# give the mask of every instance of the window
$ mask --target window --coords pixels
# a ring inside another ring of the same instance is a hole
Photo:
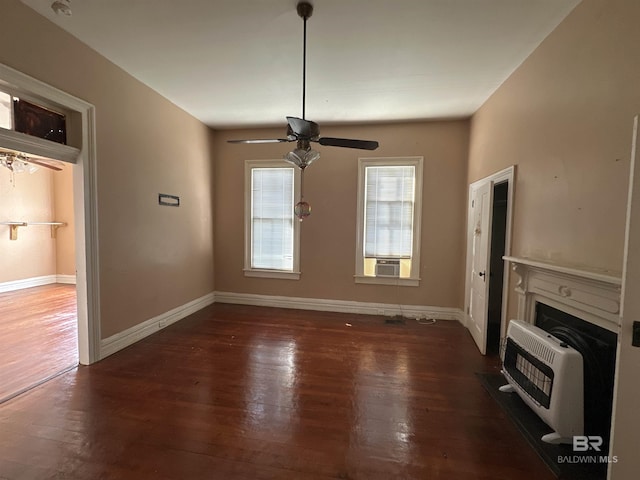
[[[358,225],[356,267],[356,282],[415,286],[419,285],[419,264],[421,213],[422,165],[423,157],[406,157],[404,158],[360,158],[359,163],[358,186]]]
[[[246,161],[245,169],[245,276],[298,279],[300,275],[299,268],[299,223],[294,215],[294,206],[298,195],[300,175],[299,170],[282,161]]]
[[[19,98],[6,92],[0,91],[0,127],[62,144],[66,144],[66,118],[65,114],[55,111],[48,107]]]

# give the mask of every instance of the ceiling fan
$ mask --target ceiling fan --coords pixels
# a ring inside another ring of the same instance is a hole
[[[0,149],[0,165],[8,168],[13,173],[19,173],[26,172],[33,173],[37,167],[42,167],[57,171],[62,171],[62,166],[59,162],[41,157],[29,156],[23,153],[5,149]]]
[[[285,159],[303,170],[320,157],[319,153],[311,149],[310,143],[314,142],[324,146],[330,146],[369,150],[376,150],[379,145],[377,141],[363,140],[329,137],[320,137],[320,132],[318,124],[305,118],[306,85],[306,25],[313,12],[313,6],[305,1],[300,1],[297,5],[297,12],[304,22],[303,40],[302,113],[302,118],[287,116],[287,134],[285,138],[267,139],[256,139],[228,140],[229,143],[236,143],[255,144],[266,143],[297,142],[297,148],[287,154]]]

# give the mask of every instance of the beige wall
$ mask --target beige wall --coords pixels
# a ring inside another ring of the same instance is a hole
[[[482,107],[472,120],[468,182],[476,180],[512,164],[517,164],[512,254],[619,273],[622,269],[626,206],[633,116],[640,112],[640,57],[634,51],[640,43],[640,2],[633,0],[584,0]],[[616,426],[627,426],[626,437],[617,437],[612,454],[620,456],[613,479],[636,478],[637,468],[638,416],[629,411],[613,420]],[[622,391],[637,393],[638,385],[630,386],[628,374]],[[510,294],[510,312],[514,314],[516,299]],[[624,362],[637,362],[637,353]]]
[[[282,136],[287,124],[283,118],[283,127],[278,129],[218,131],[215,196],[216,218],[216,290],[221,291],[329,299],[462,308],[463,288],[462,282],[466,165],[468,150],[468,121],[461,121],[337,127],[322,127],[322,135],[379,140],[381,147],[373,152],[316,146],[322,157],[308,169],[305,178],[305,199],[312,205],[312,215],[303,222],[301,232],[301,279],[297,281],[243,277],[244,215],[244,159],[280,159],[291,145],[238,145],[225,143],[228,138],[268,138]],[[424,156],[423,200],[420,287],[402,287],[354,284],[355,264],[357,164],[359,157]]]
[[[17,240],[9,240],[9,226],[0,225],[0,283],[56,274],[56,242],[51,236],[49,227],[41,226],[19,227]],[[29,222],[44,222],[53,220],[53,183],[51,171],[40,167],[34,174],[25,173],[15,173],[12,183],[11,172],[6,168],[0,166],[0,222],[12,221]]]
[[[0,32],[0,62],[87,101],[96,106],[100,285],[102,338],[107,337],[208,293],[214,290],[213,259],[212,180],[211,134],[207,127],[81,43],[16,0],[5,0],[0,7],[4,25]],[[158,207],[157,196],[161,192],[181,196],[181,208]]]
[[[0,168],[0,222],[11,221],[38,222],[60,221],[67,223],[67,226],[59,228],[55,239],[51,238],[51,228],[44,226],[19,227],[18,232],[18,240],[13,241],[9,240],[9,226],[0,226],[0,249],[3,253],[0,257],[0,283],[58,274],[65,275],[75,275],[75,258],[72,173],[72,166],[68,165],[59,172],[40,167],[35,173],[16,173],[12,179],[10,171],[4,167]]]
[[[63,227],[58,228],[56,235],[56,273],[59,275],[76,275],[75,258],[75,231],[73,195],[73,166],[68,164],[64,166],[62,171],[57,171],[53,173],[53,185],[54,219],[67,224]]]
[[[469,167],[469,183],[513,164],[517,165],[512,254],[615,272],[621,272],[627,183],[633,115],[640,111],[640,56],[631,54],[629,49],[640,41],[637,21],[640,17],[640,2],[628,0],[584,0],[482,107],[472,119]]]
[[[472,118],[468,181],[472,182],[512,164],[517,165],[512,250],[513,255],[621,274],[625,213],[633,116],[640,111],[640,89],[637,84],[640,73],[640,57],[628,54],[630,46],[638,44],[640,36],[635,20],[640,18],[640,2],[625,0],[584,0],[494,94]],[[508,299],[510,316],[515,315],[516,301],[512,293]]]

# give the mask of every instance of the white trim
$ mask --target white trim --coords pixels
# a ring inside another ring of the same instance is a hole
[[[244,212],[244,276],[251,277],[297,280],[300,278],[300,222],[294,218],[293,223],[293,268],[291,272],[285,271],[261,269],[255,269],[251,268],[252,229],[251,178],[251,172],[253,168],[292,168],[294,172],[294,181],[293,196],[295,205],[296,199],[300,197],[301,179],[300,169],[293,166],[283,160],[246,160],[244,174],[244,191],[245,195]]]
[[[244,276],[249,277],[263,278],[280,279],[299,280],[302,272],[296,271],[291,271],[293,272],[277,270],[259,269],[244,269]]]
[[[559,273],[582,278],[599,282],[606,283],[616,286],[622,286],[622,277],[618,274],[612,274],[612,272],[600,270],[588,269],[579,269],[574,266],[549,263],[544,261],[520,257],[513,257],[504,255],[503,259],[514,264],[521,264],[541,270],[547,270],[551,272]]]
[[[100,359],[101,321],[100,310],[100,287],[99,264],[98,224],[97,173],[96,161],[97,155],[95,117],[95,108],[88,104],[82,115],[83,148],[77,164],[73,169],[74,197],[75,244],[78,310],[78,338],[80,363],[86,365],[96,362]]]
[[[582,270],[569,266],[528,259],[512,257],[504,257],[519,278],[515,288],[518,301],[518,319],[534,324],[536,313],[536,303],[541,302],[618,334],[620,322],[621,277],[586,269]]]
[[[473,233],[474,228],[472,214],[471,203],[473,190],[485,183],[491,182],[491,188],[497,184],[508,182],[508,191],[505,236],[505,256],[509,256],[511,252],[513,215],[513,208],[515,196],[515,183],[516,167],[513,165],[475,182],[469,185],[468,194],[467,223],[467,243],[466,256],[465,279],[464,326],[468,325],[471,287],[470,281],[472,266],[471,262]],[[507,261],[503,268],[503,287],[501,313],[501,337],[506,336],[506,332],[508,321],[508,313],[507,308],[510,289],[510,269]],[[489,275],[490,271],[485,273]]]
[[[637,274],[639,265],[638,248],[640,233],[638,229],[640,182],[640,174],[637,167],[640,162],[640,149],[638,144],[640,124],[638,114],[633,119],[632,145],[631,149],[623,257],[621,295],[620,327],[618,334],[610,444],[609,455],[615,453],[621,460],[619,465],[609,464],[607,480],[635,478],[640,467],[640,458],[635,447],[639,441],[637,407],[640,402],[640,392],[637,387],[638,373],[638,365],[640,365],[640,353],[634,345],[634,325],[640,316],[638,293],[639,289],[639,282]]]
[[[5,148],[17,151],[48,158],[65,161],[71,163],[76,163],[80,150],[77,148],[42,139],[18,132],[0,128],[0,144]]]
[[[56,274],[56,282],[54,283],[67,284],[76,284],[76,276],[74,275],[62,275],[58,274],[57,276]]]
[[[405,157],[362,157],[358,159],[357,204],[356,255],[356,262],[354,279],[356,283],[371,283],[388,285],[411,286],[419,286],[420,278],[420,254],[422,219],[422,200],[423,168],[424,156],[407,156]],[[365,213],[364,209],[365,173],[365,168],[369,166],[415,166],[414,214],[413,219],[413,229],[411,271],[410,277],[401,279],[405,281],[400,283],[395,282],[389,283],[387,278],[378,282],[379,277],[364,276],[364,229]],[[364,279],[374,279],[369,281]]]
[[[346,313],[389,316],[402,315],[411,318],[433,318],[441,320],[453,320],[462,321],[463,313],[460,309],[454,308],[417,305],[405,305],[338,300],[278,296],[264,295],[245,293],[215,292],[216,303],[223,303],[270,307],[307,310],[337,312]]]
[[[75,275],[47,275],[45,276],[32,277],[30,278],[17,280],[0,283],[0,293],[2,293],[40,286],[48,285],[57,283],[64,284],[76,284],[76,279]]]
[[[41,276],[18,280],[0,283],[0,293],[8,292],[13,291],[40,286],[56,283],[56,275],[48,275],[44,276]]]
[[[100,358],[103,359],[168,326],[214,303],[215,299],[214,293],[210,293],[136,325],[102,340],[100,346]]]
[[[10,88],[12,93],[24,95],[34,99],[41,99],[48,105],[59,108],[68,113],[67,119],[68,139],[74,146],[66,148],[52,143],[45,147],[38,141],[15,134],[4,135],[2,138],[9,141],[11,146],[33,151],[34,148],[45,148],[47,154],[68,162],[75,162],[73,173],[74,207],[77,283],[78,342],[80,363],[86,365],[99,360],[100,344],[100,306],[97,217],[98,213],[97,197],[95,109],[93,105],[3,64],[0,64],[0,85]],[[77,159],[71,159],[78,147]]]
[[[354,275],[355,283],[366,284],[379,284],[383,285],[404,286],[410,286],[417,287],[419,286],[420,278],[409,278],[373,276],[359,275]]]

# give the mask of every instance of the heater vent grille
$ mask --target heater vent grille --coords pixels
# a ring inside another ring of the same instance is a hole
[[[526,345],[524,349],[510,338],[507,338],[506,346],[503,361],[503,366],[506,371],[520,386],[529,397],[538,405],[549,408],[553,383],[554,375],[552,368],[535,357],[528,351]]]
[[[555,357],[555,352],[545,344],[541,343],[538,339],[534,337],[528,336],[523,339],[519,339],[522,343],[522,347],[527,351],[541,360],[548,364],[553,364]],[[551,337],[549,334],[549,338]]]

